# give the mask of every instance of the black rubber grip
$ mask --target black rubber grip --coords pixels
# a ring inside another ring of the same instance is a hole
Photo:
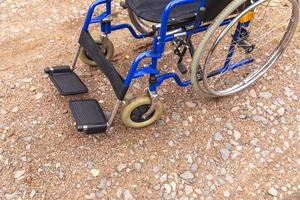
[[[103,133],[107,130],[107,124],[104,124],[100,125],[84,125],[86,126],[79,125],[77,126],[77,130],[80,132],[84,132],[88,134]]]
[[[48,67],[44,69],[44,72],[48,74],[55,73],[61,73],[68,72],[72,71],[70,67],[68,66],[56,66],[54,67]]]

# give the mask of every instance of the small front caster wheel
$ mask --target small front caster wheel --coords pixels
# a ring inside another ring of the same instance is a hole
[[[161,102],[157,101],[156,100],[156,105],[154,111],[150,115],[145,118],[144,113],[145,115],[150,108],[152,103],[152,102],[151,98],[147,96],[142,96],[134,99],[129,102],[123,109],[121,115],[121,119],[126,126],[133,128],[143,128],[148,126],[152,124],[161,118],[161,115],[163,110],[163,106]]]
[[[99,39],[95,39],[95,41],[98,45],[100,48],[102,52],[108,60],[111,60],[114,54],[114,47],[112,42],[108,38],[104,38],[102,37]],[[97,66],[96,62],[92,59],[90,57],[86,51],[82,47],[79,55],[79,59],[80,57],[81,61],[88,65],[92,67],[97,67]]]

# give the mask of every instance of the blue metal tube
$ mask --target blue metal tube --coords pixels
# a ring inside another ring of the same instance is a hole
[[[106,11],[107,15],[110,15],[111,13],[111,1],[113,0],[106,0]]]
[[[108,34],[112,32],[113,31],[123,29],[125,28],[129,30],[133,37],[134,37],[137,39],[141,39],[146,37],[146,34],[137,34],[136,32],[131,25],[127,24],[111,25],[109,21],[109,23],[102,23],[102,20],[111,15],[111,1],[113,0],[95,0],[90,6],[87,13],[85,21],[84,20],[83,30],[87,31],[89,27],[90,24],[101,23],[101,28],[104,33]],[[92,18],[94,11],[97,6],[101,5],[102,4],[106,4],[106,11],[102,13],[99,16]]]
[[[158,70],[151,68],[153,67],[146,66],[138,69],[137,69],[135,73],[134,74],[133,80],[134,79],[145,76],[146,75],[150,74],[154,75],[158,75],[160,72]]]
[[[226,67],[227,69],[230,65],[232,58],[234,54],[238,39],[240,38],[241,28],[242,30],[242,24],[240,23],[238,23],[236,30],[233,36],[233,38],[231,42],[228,54],[225,61],[224,68],[226,70],[227,70]]]
[[[190,80],[186,81],[182,81],[176,73],[167,73],[156,77],[157,78],[157,82],[156,87],[158,87],[167,79],[173,78],[178,85],[182,87],[186,87],[190,85],[191,85],[191,81]]]
[[[160,35],[160,40],[158,45],[158,49],[159,53],[163,53],[165,45],[167,29],[168,29],[169,15],[170,13],[175,7],[183,5],[188,4],[199,2],[199,8],[197,9],[200,9],[200,7],[205,7],[206,1],[207,0],[173,0],[166,6],[163,12],[161,20]]]
[[[197,28],[196,28],[194,32],[192,32],[192,30],[187,31],[184,33],[188,36],[192,34],[200,33],[203,32],[207,31],[207,30],[210,26],[212,24],[208,24],[208,25],[201,26]],[[174,41],[175,37],[176,34],[172,34],[170,35],[166,35],[165,43],[166,42]],[[233,18],[229,18],[231,19],[227,19],[222,22],[220,26],[224,26],[227,25],[231,22]]]
[[[89,26],[92,19],[92,15],[93,15],[95,9],[98,5],[106,3],[107,5],[107,9],[105,13],[103,13],[103,17],[105,17],[109,15],[111,11],[109,9],[110,6],[109,5],[111,1],[112,0],[97,0],[95,1],[91,4],[89,8],[85,19],[84,24],[82,29],[86,31],[88,31]]]
[[[151,55],[151,51],[147,51],[142,53],[133,61],[133,62],[128,72],[125,80],[124,83],[126,87],[129,87],[138,67],[140,62],[145,58],[149,57],[153,57]]]
[[[111,27],[111,31],[114,31],[122,29],[128,29],[130,31],[131,35],[137,39],[141,39],[146,37],[146,34],[137,34],[136,32],[131,25],[127,24],[119,24],[117,25],[112,25]]]
[[[156,88],[160,86],[164,81],[168,79],[173,78],[177,84],[181,87],[186,87],[192,84],[190,80],[186,81],[182,81],[176,73],[165,73],[167,74],[163,74],[156,77],[157,78],[157,82],[155,86]],[[231,70],[233,70],[244,65],[246,65],[251,63],[255,60],[248,58],[243,60],[242,60],[234,64],[233,64],[226,68],[226,71],[224,71],[224,67],[218,69],[208,74],[208,77],[212,77],[220,74],[225,73]]]
[[[248,59],[244,59],[234,64],[233,64],[226,68],[224,66],[212,71],[208,73],[207,77],[210,78],[218,75],[223,74],[231,70],[233,70],[244,65],[246,65],[251,63],[255,60],[251,58],[246,58]],[[202,78],[197,81],[202,81],[203,79],[203,77],[200,77]]]
[[[157,70],[158,61],[159,60],[157,59],[162,57],[162,54],[158,53],[158,39],[156,35],[153,39],[152,55],[151,62],[151,66],[150,66],[153,70]],[[149,88],[150,92],[156,92],[158,85],[157,87],[157,83],[149,83]]]
[[[98,16],[91,19],[90,24],[98,23],[102,21],[101,20],[105,18],[106,16],[107,18],[107,15],[105,11],[104,13],[103,13]]]
[[[219,74],[225,73],[231,70],[233,70],[244,65],[250,64],[251,63],[255,60],[251,58],[247,58],[245,59],[244,59],[227,67],[226,71],[222,71],[225,69],[223,68],[219,69]]]

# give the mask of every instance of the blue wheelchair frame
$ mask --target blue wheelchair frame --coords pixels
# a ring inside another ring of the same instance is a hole
[[[130,68],[124,81],[125,85],[128,89],[132,81],[132,80],[147,75],[152,75],[156,77],[156,81],[153,83],[149,83],[149,92],[156,92],[157,89],[165,80],[173,78],[179,86],[184,87],[191,85],[191,80],[184,81],[175,73],[169,73],[161,74],[157,67],[159,58],[162,58],[166,43],[175,40],[177,34],[173,33],[168,33],[168,20],[170,12],[176,7],[187,4],[199,2],[199,9],[205,8],[207,0],[172,0],[166,7],[163,12],[160,27],[159,34],[153,36],[153,45],[152,49],[144,52],[137,56],[132,63]],[[83,29],[84,31],[88,31],[90,24],[100,23],[102,32],[106,35],[110,34],[112,31],[116,31],[122,29],[128,29],[132,36],[137,39],[141,39],[148,36],[145,34],[138,34],[132,26],[128,24],[124,24],[112,25],[111,20],[106,20],[111,14],[111,4],[112,0],[95,0],[90,6],[84,22]],[[234,64],[231,64],[231,60],[233,56],[236,45],[236,41],[238,41],[240,37],[240,29],[249,25],[250,23],[244,24],[239,23],[230,46],[226,61],[224,66],[212,72],[213,75],[221,74],[250,63],[254,61],[250,59],[246,59]],[[206,31],[209,27],[209,25],[203,25],[201,23],[193,30],[189,30],[180,32],[180,36],[189,36],[193,34]],[[106,4],[106,11],[102,13],[97,17],[93,17],[93,14],[96,7],[103,4]],[[151,58],[151,64],[139,68],[140,62],[146,58]],[[227,25],[232,22],[233,18],[225,19],[221,25],[222,26]]]

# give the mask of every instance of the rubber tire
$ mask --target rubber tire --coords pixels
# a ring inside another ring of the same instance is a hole
[[[163,107],[162,103],[158,101],[156,107],[154,115],[148,120],[144,122],[136,122],[132,121],[131,116],[131,112],[132,114],[133,110],[140,106],[145,105],[151,105],[152,101],[150,97],[148,96],[141,96],[131,100],[129,103],[124,106],[122,111],[121,114],[121,119],[125,126],[126,125],[127,127],[136,128],[143,128],[149,126],[155,122],[160,119],[163,111]]]
[[[96,62],[88,57],[86,53],[85,49],[81,48],[79,55],[80,60],[86,64],[92,67],[97,67],[97,66]],[[110,61],[112,58],[114,54],[114,50],[115,52],[114,46],[111,40],[107,39],[107,47],[106,58]],[[100,47],[103,43],[103,39],[102,37],[99,39],[95,39],[95,41]]]
[[[208,42],[211,37],[219,27],[219,24],[233,11],[230,11],[232,7],[236,7],[243,2],[245,2],[248,0],[234,0],[218,15],[204,36],[197,49],[194,55],[191,67],[191,79],[194,90],[203,96],[209,98],[214,98],[219,97],[209,93],[202,85],[198,84],[199,81],[197,79],[197,74],[199,63],[200,58],[205,49]]]
[[[194,55],[191,67],[191,79],[194,90],[204,96],[204,97],[213,98],[224,97],[214,94],[210,93],[203,85],[199,86],[197,78],[197,72],[200,58],[202,54],[205,50],[205,48],[210,39],[215,33],[215,32],[223,21],[228,16],[235,10],[231,8],[235,8],[237,7],[241,4],[247,1],[248,0],[233,0],[216,18],[213,23],[209,28],[199,45]],[[243,89],[241,90],[243,90],[250,86],[251,84],[248,85],[248,86]],[[300,0],[298,1],[300,5]],[[268,70],[267,68],[265,72]],[[230,95],[225,95],[228,96]]]

